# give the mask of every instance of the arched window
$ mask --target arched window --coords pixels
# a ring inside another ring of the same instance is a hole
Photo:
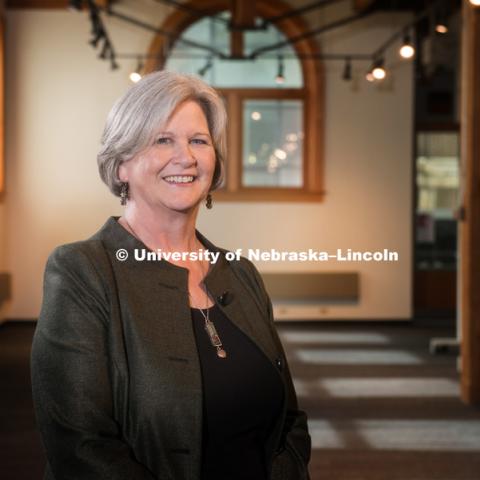
[[[232,49],[240,49],[245,57],[263,46],[283,42],[304,32],[305,28],[299,18],[289,18],[255,31],[245,30],[240,37],[230,32],[231,15],[228,1],[196,1],[186,4],[189,8],[180,10],[168,17],[161,29],[176,33],[177,41],[166,42],[162,35],[156,36],[150,48],[147,72],[161,68],[200,75],[220,92],[226,103],[229,115],[228,154],[226,161],[226,178],[221,188],[215,192],[215,200],[255,200],[320,201],[323,196],[323,105],[321,64],[310,56],[316,53],[316,45],[310,40],[303,40],[257,56],[252,60],[221,58],[215,52],[230,57]],[[275,1],[256,1],[255,24],[260,25],[264,19],[284,13],[288,8]],[[195,42],[210,46],[214,52],[196,47]],[[205,17],[192,13],[201,6]],[[179,36],[187,42],[178,41]]]

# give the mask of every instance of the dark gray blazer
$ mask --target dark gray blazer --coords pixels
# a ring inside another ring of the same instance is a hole
[[[89,239],[59,246],[50,254],[45,271],[43,303],[33,342],[31,358],[32,388],[38,427],[41,433],[48,461],[45,480],[154,480],[199,480],[202,446],[202,393],[201,372],[191,319],[188,295],[188,270],[166,261],[138,261],[133,258],[134,249],[147,247],[117,223],[118,217],[110,217],[101,229]],[[196,230],[197,238],[211,251],[220,252],[220,256],[205,278],[205,286],[228,318],[253,340],[273,364],[284,384],[286,401],[280,418],[265,447],[270,479],[291,480],[310,479],[307,467],[310,458],[311,444],[305,412],[298,410],[296,395],[283,349],[273,323],[272,306],[260,275],[252,262],[242,257],[241,261],[227,261],[223,254],[227,251],[214,245]],[[125,248],[130,257],[124,261],[116,259],[116,251]]]

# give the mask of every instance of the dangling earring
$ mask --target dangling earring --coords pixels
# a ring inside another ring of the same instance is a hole
[[[209,210],[210,209],[212,208],[212,197],[210,193],[208,193],[206,199],[206,206]]]
[[[128,199],[129,187],[128,183],[126,182],[122,182],[121,187],[120,195],[121,199],[121,204],[122,206],[126,205]]]

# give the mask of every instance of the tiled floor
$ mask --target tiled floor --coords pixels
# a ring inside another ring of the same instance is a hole
[[[300,405],[308,414],[313,447],[310,469],[312,480],[480,480],[480,409],[466,406],[460,400],[456,355],[449,354],[431,355],[428,350],[430,337],[453,335],[453,330],[448,327],[424,327],[413,324],[390,325],[369,323],[365,325],[339,324],[282,325],[280,333],[289,358]]]

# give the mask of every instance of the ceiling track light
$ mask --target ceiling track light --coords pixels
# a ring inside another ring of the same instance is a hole
[[[213,63],[212,58],[211,56],[207,58],[206,64],[197,71],[198,75],[202,77],[204,77],[207,72],[213,67]]]
[[[116,70],[120,67],[116,61],[116,56],[113,47],[99,14],[97,5],[92,0],[88,0],[89,16],[91,23],[91,33],[92,37],[88,42],[96,49],[99,43],[99,42],[103,40],[103,44],[100,52],[98,58],[105,60],[108,58],[110,62],[110,66],[111,70]],[[76,2],[76,4],[80,3],[83,4],[83,0],[79,2]]]
[[[275,82],[278,84],[282,84],[285,82],[284,69],[283,57],[280,53],[278,56],[278,67],[277,74],[275,78]]]
[[[91,29],[90,33],[92,37],[89,42],[95,49],[102,38],[106,38],[106,34],[104,29],[102,23],[95,6],[90,8],[90,12]]]
[[[399,53],[402,58],[408,59],[412,58],[415,54],[415,49],[412,43],[409,33],[405,32],[403,37],[403,41],[402,45],[399,50]]]
[[[437,22],[435,26],[435,31],[440,34],[444,34],[448,33],[448,27],[446,23],[447,22]]]
[[[436,11],[435,16],[435,31],[439,34],[446,34],[448,31],[447,17],[445,4]]]
[[[100,53],[97,57],[101,59],[104,60],[107,58],[109,52],[110,46],[109,42],[104,39],[103,45]]]
[[[435,31],[435,26],[441,26],[436,31],[443,32],[449,31],[445,20],[450,9],[445,4],[445,0],[432,0],[433,3],[429,5],[416,15],[414,19],[393,34],[372,54],[362,53],[332,54],[298,54],[298,58],[321,60],[340,60],[346,62],[342,77],[346,80],[351,80],[351,61],[377,59],[367,73],[367,79],[371,81],[384,79],[387,73],[383,65],[383,59],[379,61],[379,56],[383,57],[388,48],[397,41],[403,35],[403,42],[399,53],[404,58],[410,58],[415,55],[415,49],[408,34],[408,29],[413,29],[428,16],[431,31]],[[173,41],[172,34],[128,16],[112,10],[109,2],[107,7],[99,7],[95,0],[68,0],[69,7],[76,10],[85,6],[88,8],[91,22],[91,38],[89,43],[96,48],[103,39],[103,44],[98,57],[103,60],[110,60],[112,69],[119,69],[116,58],[131,58],[139,54],[115,54],[114,50],[100,16],[100,11],[147,29],[154,30],[160,35],[165,35],[168,39]],[[275,49],[278,53],[283,46],[293,45],[294,41],[288,41],[267,46],[253,51],[246,57],[239,60],[255,61],[260,55]],[[180,40],[188,45],[203,49],[209,53],[211,58],[217,57],[221,60],[231,60],[229,56],[215,49],[211,46],[180,38]],[[282,85],[285,81],[284,52],[277,55],[278,61],[278,69],[275,82]],[[197,72],[202,76],[212,67],[212,60],[208,59],[207,64]],[[316,35],[326,31],[324,26],[322,29],[306,32],[301,38]],[[328,30],[336,28],[340,26],[339,22],[334,22],[326,26]],[[342,25],[360,17],[342,19]],[[469,0],[472,5],[480,6],[480,0]],[[445,21],[440,21],[442,14]],[[287,58],[291,58],[287,52]],[[200,58],[196,56],[190,58]]]
[[[345,61],[345,64],[343,74],[342,76],[343,80],[348,81],[350,81],[352,78],[352,73],[351,58],[347,57]]]
[[[72,11],[81,11],[83,6],[83,0],[69,0],[68,5],[68,9]]]
[[[130,80],[134,83],[136,83],[141,80],[144,67],[142,60],[143,59],[139,56],[138,58],[137,65],[134,71],[131,72],[129,76]]]
[[[374,80],[383,80],[386,76],[386,71],[384,65],[384,61],[383,57],[378,57],[374,62],[371,69],[371,73],[373,77]]]
[[[115,55],[113,51],[111,51],[110,56],[110,66],[111,70],[115,70],[119,69],[119,66],[115,59]]]
[[[91,45],[95,48],[97,47],[98,43],[101,39],[105,37],[105,34],[102,27],[99,27],[97,31],[95,33],[93,38],[89,41],[90,45]]]

